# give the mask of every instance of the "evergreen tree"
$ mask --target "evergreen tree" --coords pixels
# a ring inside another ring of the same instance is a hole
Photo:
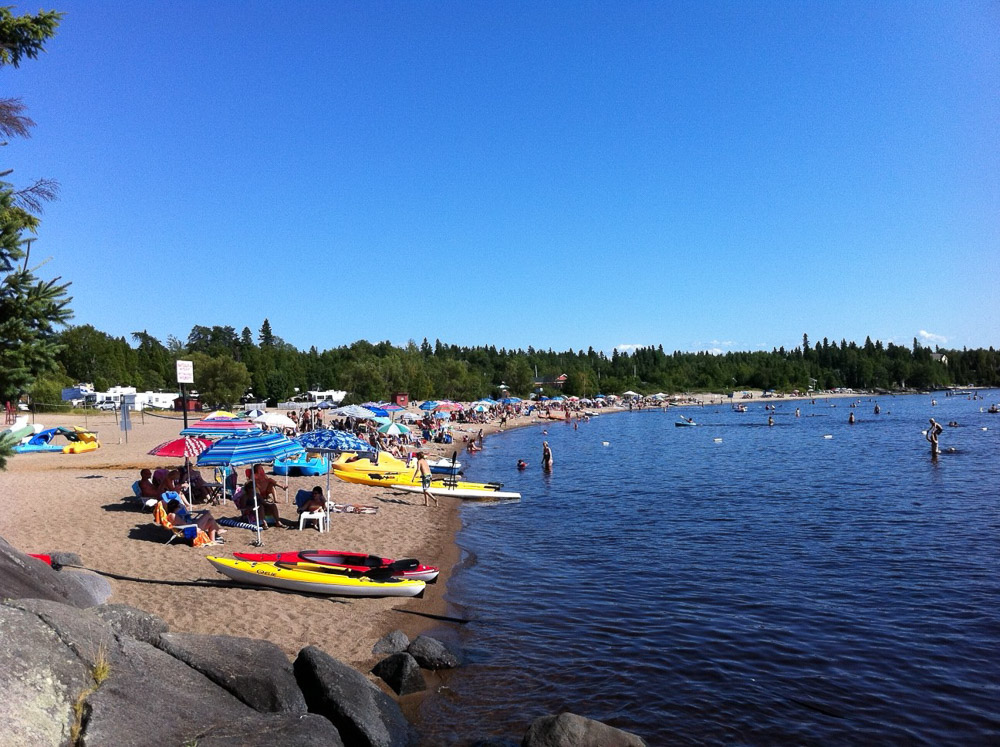
[[[68,283],[60,283],[58,278],[46,281],[38,278],[30,264],[30,244],[34,239],[26,235],[37,233],[41,203],[55,196],[56,184],[48,180],[41,180],[19,192],[7,181],[0,181],[0,401],[11,401],[29,389],[39,375],[53,370],[59,346],[57,328],[65,324],[71,316],[67,291]],[[0,8],[0,66],[18,67],[23,58],[34,59],[44,48],[44,43],[54,35],[62,14],[43,11],[36,15],[14,16],[8,7]],[[0,100],[0,134],[6,137],[27,135],[33,122],[24,115],[24,108],[18,99],[4,98]]]
[[[269,321],[266,317],[259,331],[258,341],[261,347],[274,347],[275,343],[275,338],[272,332]]]

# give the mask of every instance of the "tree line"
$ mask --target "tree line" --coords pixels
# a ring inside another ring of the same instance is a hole
[[[165,344],[145,331],[137,331],[128,338],[111,336],[88,325],[72,326],[57,335],[56,371],[40,378],[31,392],[38,401],[52,401],[62,386],[81,381],[92,382],[99,391],[116,384],[136,386],[140,390],[175,389],[175,360],[194,360],[195,387],[209,406],[236,404],[246,398],[274,403],[311,389],[344,389],[352,401],[386,400],[396,391],[407,391],[413,399],[446,398],[469,400],[497,394],[502,383],[515,395],[526,396],[536,389],[536,371],[545,393],[555,394],[552,378],[565,373],[562,394],[584,396],[633,390],[641,393],[757,389],[784,391],[846,387],[871,390],[923,389],[947,386],[1000,386],[1000,356],[993,348],[970,350],[930,349],[914,339],[911,347],[877,341],[831,343],[827,338],[813,345],[805,334],[801,346],[791,349],[722,353],[666,351],[659,345],[608,354],[592,349],[563,351],[448,345],[439,340],[399,345],[361,341],[325,350],[300,350],[276,336],[266,318],[256,334],[246,327],[238,334],[233,326],[194,326],[184,341],[171,336]]]

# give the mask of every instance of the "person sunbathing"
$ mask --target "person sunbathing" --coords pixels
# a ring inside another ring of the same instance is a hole
[[[204,502],[213,497],[213,490],[219,486],[208,482],[202,477],[200,472],[192,466],[187,469],[187,477],[190,481],[192,490],[192,494],[194,502]]]
[[[265,503],[275,503],[275,488],[282,487],[287,493],[287,487],[279,485],[277,481],[266,475],[263,466],[258,464],[253,468],[253,479],[256,485],[258,500]]]
[[[141,498],[148,498],[159,499],[161,494],[154,485],[151,478],[152,474],[150,469],[145,468],[140,471],[139,489]]]
[[[298,508],[298,514],[307,513],[311,513],[325,510],[326,504],[326,500],[321,486],[317,486],[312,489],[311,497]]]
[[[171,491],[181,493],[186,490],[187,484],[180,480],[180,473],[178,469],[170,469],[164,476],[158,487],[160,494]]]
[[[261,523],[266,523],[267,516],[273,518],[275,527],[279,528],[283,528],[277,504],[273,496],[273,489],[270,498],[262,498],[258,488],[257,497],[257,512],[261,519]],[[243,506],[245,507],[245,514],[252,522],[254,515],[254,480],[250,480],[244,485],[242,499]]]
[[[178,499],[172,499],[166,503],[167,518],[174,527],[185,524],[196,524],[199,529],[205,532],[211,542],[222,542],[220,535],[226,531],[221,528],[209,511],[201,512],[197,517],[190,515]]]

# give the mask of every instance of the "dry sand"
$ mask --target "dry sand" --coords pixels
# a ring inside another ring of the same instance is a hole
[[[45,427],[79,425],[97,431],[103,447],[93,452],[76,455],[52,454],[17,455],[8,461],[8,470],[0,473],[0,535],[25,552],[71,551],[79,554],[85,567],[135,580],[113,580],[113,602],[133,605],[162,617],[176,631],[258,637],[274,641],[291,657],[310,643],[366,672],[373,664],[372,645],[388,631],[399,628],[411,636],[439,623],[432,619],[400,612],[396,608],[433,614],[447,614],[444,592],[449,574],[460,556],[453,539],[459,524],[458,499],[441,498],[439,507],[423,507],[421,496],[394,492],[386,488],[347,484],[332,478],[331,495],[336,502],[378,506],[376,515],[333,514],[329,532],[270,529],[263,533],[264,552],[318,549],[361,551],[394,558],[413,557],[442,568],[438,583],[428,585],[422,599],[358,599],[308,596],[263,589],[234,588],[203,559],[208,555],[230,556],[235,551],[255,552],[253,531],[229,528],[225,545],[195,548],[176,542],[166,545],[167,533],[152,523],[150,513],[141,512],[126,500],[141,467],[172,466],[176,461],[148,456],[147,452],[160,443],[176,437],[183,424],[179,415],[133,415],[133,427],[126,444],[112,412],[85,417],[53,414],[35,416]],[[462,433],[495,433],[496,425],[456,425],[458,440],[454,445],[427,445],[429,455],[448,455],[463,448]],[[297,519],[294,504],[289,501],[298,489],[326,483],[326,477],[288,478],[289,503],[278,502],[283,518]],[[231,503],[212,509],[216,517],[237,515]],[[521,416],[507,425],[515,427],[539,421]]]
[[[147,451],[176,436],[182,427],[180,415],[133,414],[133,426],[126,444],[112,412],[85,417],[38,413],[35,420],[46,427],[79,425],[97,431],[103,447],[80,455],[20,454],[8,460],[8,470],[0,473],[0,535],[24,552],[70,551],[79,554],[85,567],[135,580],[113,579],[113,602],[130,604],[160,616],[176,631],[258,637],[273,641],[292,657],[305,645],[315,645],[366,672],[374,662],[371,647],[386,632],[399,628],[411,636],[439,623],[430,618],[399,612],[395,608],[440,615],[447,612],[443,598],[449,573],[460,557],[453,539],[459,524],[458,499],[439,498],[440,506],[423,507],[422,496],[331,480],[331,498],[337,502],[378,506],[378,514],[333,514],[328,533],[271,528],[263,533],[264,548],[253,548],[254,532],[233,528],[228,529],[225,545],[196,548],[177,542],[166,545],[167,533],[153,524],[150,513],[140,511],[126,500],[141,467],[171,467],[180,461],[148,456]],[[331,549],[367,552],[393,558],[414,557],[441,568],[439,582],[428,585],[421,599],[360,599],[309,596],[270,590],[222,587],[228,581],[203,558],[208,555],[231,556],[234,551],[275,552],[305,549]],[[327,484],[324,477],[288,477],[288,503],[278,490],[282,518],[298,519],[292,499],[298,489]],[[495,433],[496,426],[456,425],[458,440],[454,445],[427,445],[429,456],[461,454],[463,433]],[[231,504],[211,508],[216,518],[238,514]],[[520,417],[511,427],[534,421]],[[212,470],[201,470],[210,479]]]

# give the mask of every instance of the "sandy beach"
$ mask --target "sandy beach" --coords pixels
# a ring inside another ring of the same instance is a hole
[[[318,549],[361,551],[394,558],[413,557],[441,568],[440,578],[418,599],[359,599],[308,596],[261,589],[234,588],[203,559],[208,555],[229,556],[235,551],[255,552],[253,531],[229,528],[225,545],[195,548],[176,542],[166,545],[167,533],[152,523],[152,516],[125,500],[141,467],[173,466],[173,460],[155,458],[146,453],[158,444],[176,437],[182,426],[180,414],[134,414],[127,444],[112,412],[84,417],[45,413],[34,418],[46,427],[79,425],[97,431],[103,448],[79,455],[35,454],[14,456],[0,475],[0,535],[25,552],[69,551],[79,554],[85,567],[127,578],[113,580],[113,602],[130,604],[160,616],[176,631],[266,638],[276,643],[291,657],[310,643],[366,672],[375,663],[371,646],[389,630],[401,629],[411,637],[439,623],[432,619],[397,610],[446,615],[444,592],[451,569],[459,559],[454,539],[459,524],[458,499],[442,498],[439,506],[423,507],[421,496],[331,480],[331,496],[336,502],[377,506],[378,514],[333,514],[329,532],[272,528],[263,533],[264,552]],[[462,435],[496,433],[497,425],[455,425],[456,444],[427,444],[431,457],[463,452]],[[291,498],[298,489],[326,483],[326,477],[288,477],[288,503],[279,490],[279,507],[283,518],[297,518]],[[216,518],[238,514],[231,504],[211,508]],[[508,428],[540,422],[535,417],[521,417],[508,423]],[[703,395],[705,402],[718,401],[718,395]]]
[[[450,571],[459,558],[454,538],[458,525],[458,499],[440,498],[439,506],[423,507],[422,497],[331,479],[331,498],[337,502],[378,507],[377,514],[333,514],[329,532],[271,528],[263,533],[264,549],[253,548],[254,532],[230,527],[225,545],[195,548],[176,542],[166,545],[167,533],[152,523],[152,516],[125,500],[141,468],[174,466],[174,460],[152,457],[146,452],[175,437],[183,426],[180,414],[133,414],[133,427],[126,442],[112,412],[86,416],[39,413],[34,420],[46,427],[76,425],[97,431],[103,447],[87,454],[16,454],[0,474],[0,494],[3,498],[0,535],[25,552],[69,551],[79,554],[85,567],[135,580],[112,579],[114,594],[110,602],[129,604],[155,613],[177,631],[267,638],[280,646],[290,657],[310,643],[366,672],[375,661],[370,648],[387,631],[399,628],[412,637],[437,623],[432,619],[396,611],[393,607],[431,614],[445,614],[443,596]],[[230,557],[234,551],[275,552],[303,549],[330,549],[360,551],[396,558],[413,557],[441,568],[440,579],[416,599],[362,599],[314,597],[261,589],[227,588],[228,582],[203,559],[209,554]],[[455,425],[456,444],[429,444],[424,448],[432,458],[461,451],[463,434],[496,433],[497,425]],[[324,477],[288,477],[288,503],[279,489],[279,509],[283,518],[298,519],[292,499],[297,489],[327,484]],[[216,518],[238,515],[232,503],[211,508]],[[507,427],[530,424],[535,419],[519,418]]]

